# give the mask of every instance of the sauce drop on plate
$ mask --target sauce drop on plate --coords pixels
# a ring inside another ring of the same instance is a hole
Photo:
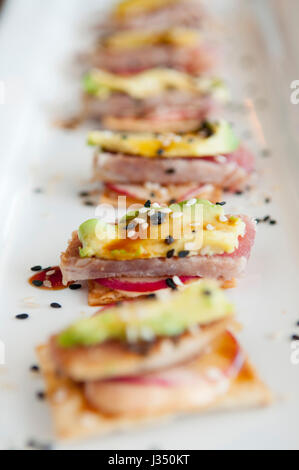
[[[53,266],[55,267],[50,267],[42,270],[38,272],[29,278],[29,283],[34,287],[47,290],[59,290],[67,288],[71,284],[64,285],[62,281],[62,274],[59,266]]]

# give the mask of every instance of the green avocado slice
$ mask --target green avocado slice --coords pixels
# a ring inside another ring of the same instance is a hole
[[[94,131],[88,134],[88,144],[94,146],[98,146],[104,150],[109,152],[116,152],[143,157],[152,158],[156,157],[161,158],[179,158],[216,156],[223,154],[228,154],[236,150],[239,146],[239,142],[230,124],[224,120],[217,122],[204,121],[199,129],[191,133],[182,134],[166,133],[161,134],[145,133],[124,133],[108,131]]]
[[[59,346],[66,348],[78,346],[94,346],[110,340],[133,342],[145,340],[151,340],[157,337],[173,336],[180,335],[189,329],[216,321],[231,315],[233,311],[233,307],[226,297],[222,289],[214,281],[198,281],[183,289],[173,293],[167,293],[165,298],[160,302],[156,300],[148,300],[141,302],[134,302],[121,306],[112,308],[96,316],[78,321],[61,333],[57,339]]]

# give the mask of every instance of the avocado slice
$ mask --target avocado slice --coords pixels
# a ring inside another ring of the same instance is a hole
[[[158,258],[164,258],[180,256],[182,251],[187,257],[201,254],[210,255],[226,253],[232,253],[239,245],[239,236],[244,237],[246,225],[242,218],[234,216],[226,217],[223,206],[201,199],[193,199],[172,205],[168,208],[156,207],[150,207],[130,212],[123,216],[117,225],[107,223],[97,219],[91,219],[85,222],[79,227],[78,236],[82,244],[78,251],[81,258],[94,256],[103,259],[124,260]]]
[[[194,327],[204,325],[225,318],[233,313],[233,305],[229,302],[224,293],[214,281],[200,281],[190,285],[184,289],[170,294],[161,303],[154,300],[130,303],[120,307],[114,307],[96,316],[78,321],[61,333],[57,339],[59,346],[67,348],[78,346],[93,346],[111,340],[134,342],[145,340],[151,340],[157,337],[171,337],[179,335]]]
[[[79,248],[79,253],[81,257],[92,257],[99,243],[106,243],[116,238],[116,232],[117,234],[116,226],[112,224],[109,224],[99,219],[90,219],[85,222],[81,224],[78,230],[78,236],[83,246]]]
[[[197,222],[197,217],[198,213],[197,210],[199,206],[202,210],[203,220],[203,224],[212,223],[216,220],[215,219],[220,217],[224,215],[224,209],[222,205],[214,204],[208,200],[202,199],[197,198],[194,204],[190,205],[189,201],[184,201],[177,203],[172,204],[168,207],[174,212],[182,212],[188,207],[191,212],[191,223]]]
[[[118,51],[134,49],[139,49],[146,46],[163,45],[165,44],[179,46],[192,46],[199,43],[202,35],[195,29],[180,27],[173,27],[165,30],[150,31],[138,30],[119,31],[104,38],[103,44],[106,48]]]
[[[151,11],[162,8],[169,5],[176,3],[181,0],[124,0],[119,3],[115,9],[115,14],[120,20],[128,16],[133,16]]]
[[[239,142],[230,124],[225,119],[218,122],[203,122],[200,128],[194,132],[181,135],[182,134],[165,133],[161,134],[147,133],[126,133],[124,139],[124,133],[107,131],[97,131],[91,132],[88,136],[88,145],[101,147],[103,150],[151,158],[155,157],[162,158],[199,157],[216,156],[220,154],[227,154],[236,150],[239,146]]]
[[[122,76],[105,71],[101,69],[94,69],[88,72],[83,78],[82,82],[83,90],[88,94],[101,99],[106,99],[111,93],[118,92],[124,93],[135,99],[145,99],[159,94],[170,89],[187,91],[191,93],[191,100],[193,94],[206,96],[210,95],[218,101],[227,101],[229,97],[228,89],[224,82],[218,78],[200,77],[194,77],[178,70],[167,68],[153,68],[136,74],[132,76]]]

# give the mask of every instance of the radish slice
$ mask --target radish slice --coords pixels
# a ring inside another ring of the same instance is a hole
[[[166,187],[161,186],[161,188],[153,189],[148,189],[145,185],[123,184],[118,184],[106,183],[106,188],[117,193],[140,201],[153,200],[157,197],[160,202],[165,202],[173,198],[180,202],[196,196],[205,191],[211,191],[214,187],[211,185],[186,184],[182,185],[169,185]]]
[[[190,190],[177,198],[178,202],[180,202],[196,197],[198,197],[201,193],[206,192],[211,192],[214,188],[214,186],[209,184],[207,184],[205,185],[197,186],[190,189]]]
[[[142,200],[147,200],[149,191],[147,190],[141,185],[119,184],[120,185],[110,183],[106,183],[106,188],[119,194],[122,195],[132,198]]]
[[[160,290],[169,288],[166,282],[166,278],[155,278],[141,282],[138,279],[134,280],[131,277],[130,280],[125,279],[104,278],[100,278],[95,281],[103,286],[104,286],[113,290],[116,290],[132,292],[152,292]],[[199,279],[199,277],[189,276],[181,276],[180,279],[183,283],[193,280]]]

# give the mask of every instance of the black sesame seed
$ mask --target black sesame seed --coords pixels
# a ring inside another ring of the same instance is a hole
[[[212,125],[207,121],[203,121],[203,122],[198,130],[198,132],[202,137],[207,138],[211,137],[214,133],[214,130]]]
[[[169,250],[166,255],[166,256],[168,259],[173,257],[175,252],[175,250],[173,249],[171,250]]]
[[[167,174],[173,174],[177,171],[173,168],[168,168],[170,169],[166,169],[165,172]]]
[[[169,201],[169,205],[174,204],[178,201],[176,199],[172,199]]]
[[[291,336],[291,339],[295,341],[299,341],[299,335],[295,334]]]
[[[153,199],[156,195],[154,192],[151,192],[150,195]]]
[[[149,208],[151,207],[151,201],[149,200],[147,200],[144,205],[144,207]]]
[[[276,225],[277,223],[277,221],[272,219],[272,220],[269,221],[269,224],[272,225]]]
[[[175,290],[177,289],[177,287],[173,280],[174,279],[168,278],[167,277],[166,282],[167,286],[172,289]]]
[[[157,155],[162,155],[164,152],[164,150],[162,149],[158,149],[157,151]]]
[[[270,216],[268,216],[270,215],[266,216],[263,218],[263,222],[266,222],[270,220]]]
[[[159,211],[157,212],[151,216],[150,217],[150,221],[152,225],[160,225],[164,222],[166,218],[166,214]]]
[[[53,449],[53,445],[49,443],[42,443],[32,439],[28,441],[27,440],[26,446],[32,449],[47,451],[49,451]]]
[[[242,195],[243,193],[243,191],[237,190],[239,191],[235,191],[235,195]]]
[[[41,188],[35,188],[34,191],[34,193],[39,194],[43,192],[43,189]]]
[[[207,296],[211,296],[212,294],[213,293],[209,290],[205,290],[204,292],[203,290],[203,295]]]
[[[265,198],[265,203],[267,204],[271,202],[271,199],[269,198]]]
[[[296,324],[296,326],[299,326],[299,320]]]
[[[81,191],[79,194],[79,197],[88,197],[90,195],[89,192],[85,191]]]
[[[227,203],[224,201],[221,202],[216,202],[216,205],[223,206]]]
[[[80,284],[74,284],[76,283],[72,284],[69,286],[69,289],[73,290],[77,290],[81,288],[83,286]]]
[[[86,206],[91,206],[89,207],[94,206],[96,205],[91,201],[85,201],[84,204]]]
[[[30,371],[35,372],[39,372],[40,370],[39,366],[37,365],[33,365],[30,367]]]
[[[179,252],[178,255],[180,258],[183,258],[188,256],[190,252],[187,250],[183,250]]]
[[[38,271],[42,270],[42,266],[38,265],[31,267],[31,271],[37,272]]]
[[[262,220],[260,218],[256,218],[255,220],[258,225]]]
[[[32,284],[37,287],[41,287],[43,285],[43,281],[39,280],[34,280],[33,279]]]
[[[50,304],[51,307],[57,309],[61,308],[61,305],[58,303],[54,302]]]
[[[45,398],[45,392],[43,391],[40,391],[36,392],[36,397],[40,400],[44,400]]]
[[[24,320],[30,317],[29,316],[27,313],[21,313],[23,314],[19,314],[15,316],[15,318],[20,320]]]
[[[170,244],[174,243],[175,240],[174,239],[170,234],[165,240],[165,243],[168,245],[172,245]]]
[[[156,298],[156,294],[152,293],[148,295],[147,298],[150,299],[155,299]]]
[[[262,156],[264,157],[268,157],[272,154],[271,153],[270,149],[263,149],[262,152]]]

